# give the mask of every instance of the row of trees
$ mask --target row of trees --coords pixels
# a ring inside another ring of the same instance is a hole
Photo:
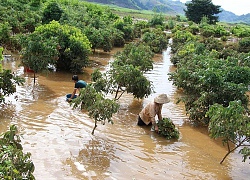
[[[170,74],[170,78],[176,87],[183,90],[184,96],[179,100],[184,102],[187,113],[191,122],[196,125],[203,125],[208,126],[210,134],[212,138],[222,138],[224,144],[227,144],[228,152],[220,163],[222,163],[227,156],[237,148],[242,147],[241,151],[245,161],[249,155],[250,131],[249,127],[250,123],[248,104],[249,98],[247,95],[248,87],[250,83],[249,49],[250,45],[249,41],[249,37],[238,39],[236,34],[231,34],[236,29],[229,26],[225,27],[221,25],[210,25],[204,17],[199,24],[190,23],[189,26],[176,26],[173,30],[173,35],[172,54],[171,60],[177,67],[177,71]],[[203,32],[210,28],[210,35],[208,36]],[[230,146],[231,143],[235,144],[235,147]],[[236,40],[230,40],[236,38]]]
[[[43,16],[46,20],[30,34],[19,37],[21,44],[22,61],[23,65],[30,67],[36,73],[48,69],[49,65],[54,65],[59,70],[68,70],[74,73],[79,73],[88,65],[89,61],[88,56],[91,52],[90,49],[101,48],[105,51],[110,51],[115,46],[124,46],[125,42],[129,42],[141,36],[141,40],[138,44],[138,49],[131,49],[133,44],[123,53],[115,55],[122,56],[123,61],[138,61],[134,66],[145,63],[146,58],[151,59],[154,53],[161,53],[167,46],[168,39],[162,29],[164,29],[164,20],[162,15],[156,15],[150,22],[142,21],[134,21],[129,15],[121,18],[113,14],[109,9],[91,4],[76,2],[69,3],[66,1],[59,1],[60,4],[53,2],[48,3],[43,12]],[[115,77],[116,74],[122,74],[123,81],[129,76],[120,64],[112,65],[113,77],[107,82],[113,85],[119,83],[117,91],[120,91],[122,86],[127,88],[122,92],[134,93],[137,98],[143,98],[145,94],[149,95],[151,91],[147,81],[142,75],[141,70],[127,68],[131,69],[130,75],[138,74],[137,81],[132,81],[124,83],[114,81],[120,77]],[[84,13],[85,13],[81,20],[76,19]],[[136,83],[141,85],[141,87],[135,87]],[[76,12],[75,16],[72,16],[72,11]],[[131,52],[127,57],[124,54]],[[145,59],[141,58],[145,55]],[[107,92],[111,92],[109,89]]]
[[[150,21],[135,21],[129,16],[121,17],[111,12],[109,8],[79,1],[68,1],[62,0],[54,1],[50,0],[46,1],[23,1],[19,0],[15,1],[0,1],[0,10],[5,9],[2,12],[3,16],[0,22],[0,42],[6,47],[10,47],[22,52],[22,64],[32,69],[35,73],[47,70],[51,65],[55,66],[57,70],[65,71],[69,71],[73,73],[78,73],[82,72],[83,68],[89,65],[88,57],[93,49],[102,49],[106,52],[111,51],[113,47],[123,47],[125,43],[141,37],[144,33],[143,41],[147,43],[151,47],[153,52],[160,53],[167,46],[167,42],[162,31],[164,28],[164,19],[162,15],[156,16]],[[27,20],[32,21],[32,28],[27,24]],[[151,27],[161,28],[161,30],[152,30]],[[14,10],[19,13],[13,14],[10,9]],[[15,24],[13,24],[13,17],[15,20]],[[16,18],[16,14],[21,16]]]

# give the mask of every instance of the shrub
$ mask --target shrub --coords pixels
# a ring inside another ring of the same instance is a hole
[[[0,169],[0,179],[26,179],[33,180],[36,178],[33,176],[34,168],[35,168],[33,163],[30,158],[31,154],[29,153],[23,153],[22,148],[20,137],[17,133],[17,128],[15,125],[11,125],[13,126],[10,126],[10,130],[3,134],[1,138],[0,139],[0,160],[1,164]]]
[[[248,53],[250,50],[250,38],[248,37],[246,38],[244,38],[239,41],[239,47],[238,51],[241,52],[243,52]]]
[[[163,136],[167,139],[179,139],[179,133],[178,128],[177,130],[174,124],[170,118],[163,118],[162,120],[157,123],[157,125],[159,129],[158,133]]]

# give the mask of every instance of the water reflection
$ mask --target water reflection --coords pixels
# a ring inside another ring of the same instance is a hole
[[[119,158],[114,156],[115,153],[113,145],[105,139],[97,138],[96,139],[95,137],[90,140],[85,142],[83,147],[79,152],[78,156],[76,157],[71,156],[71,157],[67,159],[66,164],[70,165],[72,167],[72,171],[79,175],[79,177],[84,178],[91,178],[104,179],[112,172],[108,172],[108,170],[110,166],[110,161]]]

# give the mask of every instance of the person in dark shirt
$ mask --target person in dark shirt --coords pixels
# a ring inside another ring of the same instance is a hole
[[[76,93],[78,89],[79,94],[80,93],[80,89],[84,88],[88,85],[87,84],[85,81],[81,80],[80,81],[77,75],[73,75],[72,77],[72,81],[73,80],[75,84],[74,89],[72,93],[73,94],[68,94],[67,97],[67,101],[71,101],[73,99],[77,97]]]

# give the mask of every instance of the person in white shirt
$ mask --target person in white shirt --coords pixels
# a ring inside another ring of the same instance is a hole
[[[162,121],[162,116],[161,112],[163,104],[170,102],[170,100],[167,96],[166,94],[161,94],[156,97],[155,97],[153,102],[151,102],[145,106],[139,114],[138,118],[138,122],[137,125],[140,126],[148,126],[152,125],[152,129],[153,127],[155,131],[158,132],[158,127],[155,118],[156,114],[158,117],[159,122],[161,119]]]

